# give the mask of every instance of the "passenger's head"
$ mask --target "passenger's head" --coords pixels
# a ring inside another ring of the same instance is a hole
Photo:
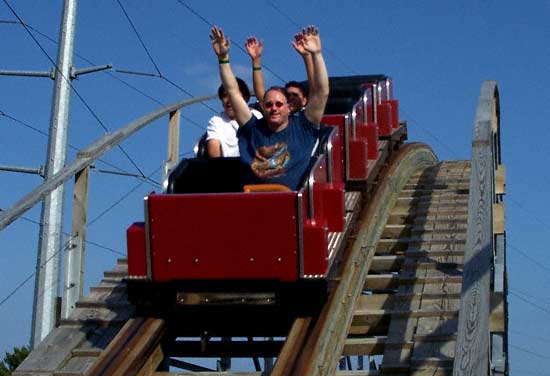
[[[285,89],[287,94],[287,98],[291,113],[294,113],[300,110],[307,104],[308,98],[308,94],[306,88],[300,83],[296,81],[290,81],[285,85]]]
[[[290,112],[289,105],[287,99],[286,90],[281,87],[275,86],[270,88],[265,92],[262,105],[266,121],[269,128],[274,131],[283,130],[288,124],[288,119]]]
[[[227,93],[224,88],[222,83],[218,89],[218,96],[222,103],[224,110],[230,119],[235,119],[235,114],[233,108],[230,103]],[[240,78],[236,78],[240,92],[245,101],[248,102],[250,98],[250,92],[248,87],[246,83]]]

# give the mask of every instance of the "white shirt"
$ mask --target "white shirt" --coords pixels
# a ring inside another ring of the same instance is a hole
[[[216,139],[220,141],[222,150],[222,157],[238,157],[239,155],[238,139],[236,134],[239,127],[236,120],[231,120],[224,111],[219,114],[214,116],[209,120],[207,128],[207,136],[206,140]],[[254,109],[251,109],[252,115],[259,119],[260,119],[264,116],[260,112]]]

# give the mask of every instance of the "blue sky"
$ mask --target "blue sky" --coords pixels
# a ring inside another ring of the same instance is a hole
[[[233,42],[231,62],[238,75],[250,82],[250,61],[241,48],[248,34],[264,39],[264,72],[268,85],[305,77],[302,62],[289,43],[299,26],[318,25],[330,76],[383,73],[394,78],[394,96],[400,100],[401,120],[408,120],[409,140],[429,143],[441,160],[470,159],[473,120],[482,81],[497,80],[500,89],[503,161],[507,169],[506,222],[508,248],[510,343],[511,375],[547,375],[550,368],[550,352],[545,345],[550,337],[548,322],[550,311],[550,266],[543,244],[550,218],[543,194],[550,182],[544,145],[549,138],[550,99],[549,82],[550,1],[531,1],[520,4],[515,1],[363,1],[355,0],[294,2],[289,0],[213,2],[180,0],[148,1],[121,1],[153,59],[149,59],[116,0],[81,1],[78,8],[75,66],[79,68],[110,63],[117,69],[157,74],[156,65],[164,78],[101,72],[80,77],[73,83],[87,104],[72,96],[68,162],[75,159],[75,152],[105,133],[100,123],[112,131],[161,106],[182,99],[215,93],[218,85],[217,65],[208,37],[210,23],[222,26]],[[91,176],[88,240],[95,243],[87,246],[86,286],[94,285],[125,251],[125,228],[142,217],[142,196],[158,187],[130,178],[95,172]],[[49,79],[0,76],[0,130],[0,165],[39,168],[45,160],[53,84]],[[35,271],[39,210],[39,205],[0,233],[0,320],[1,324],[0,355],[29,341],[34,278],[22,283]],[[96,163],[97,168],[137,173],[134,162],[142,172],[160,181],[159,167],[166,158],[167,121],[163,118],[122,144],[132,162],[117,148]],[[0,70],[51,70],[51,63],[20,24],[0,23],[2,36]],[[38,42],[51,57],[56,59],[58,31],[63,1],[10,1],[11,5],[31,28]],[[188,152],[203,131],[208,118],[222,108],[217,101],[183,110],[180,152]],[[0,171],[0,207],[5,210],[42,181],[40,177]],[[71,183],[67,186],[65,231],[70,233]],[[16,20],[4,2],[0,2],[0,21]]]

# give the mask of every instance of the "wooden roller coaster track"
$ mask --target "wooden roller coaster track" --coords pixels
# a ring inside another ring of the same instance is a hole
[[[183,340],[171,332],[171,327],[164,319],[135,316],[135,309],[127,301],[124,281],[127,271],[126,261],[121,259],[112,271],[106,272],[100,284],[91,288],[89,296],[79,301],[70,317],[60,321],[59,326],[34,350],[13,375],[18,376],[43,375],[212,375],[220,373],[177,359],[204,357],[249,357],[255,359],[256,371],[233,375],[261,375],[258,357],[276,358],[271,375],[486,375],[508,375],[504,212],[502,198],[504,193],[504,171],[500,158],[498,91],[494,82],[485,82],[482,88],[475,125],[472,160],[439,162],[429,147],[420,143],[407,144],[392,152],[372,188],[346,193],[346,229],[343,234],[331,234],[332,247],[341,248],[343,256],[331,280],[331,292],[328,300],[318,316],[297,318],[285,337],[266,340],[246,337],[215,341],[206,337]],[[168,364],[187,371],[168,372]]]

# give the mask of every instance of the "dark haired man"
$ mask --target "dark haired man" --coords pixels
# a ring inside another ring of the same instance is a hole
[[[307,92],[304,86],[299,82],[295,81],[291,81],[285,84],[286,95],[290,110],[292,114],[304,109],[308,101],[308,97]]]

